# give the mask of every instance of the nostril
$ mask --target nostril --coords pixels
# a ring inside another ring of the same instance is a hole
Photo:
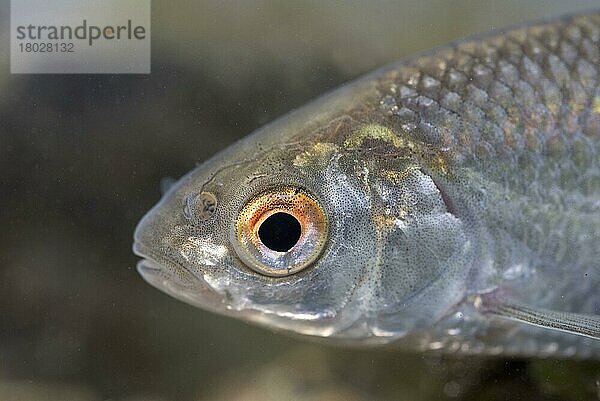
[[[217,205],[217,200],[214,194],[207,192],[202,192],[199,194],[192,193],[186,198],[184,206],[184,215],[190,220],[196,220],[199,222],[205,221],[211,218],[215,213]]]

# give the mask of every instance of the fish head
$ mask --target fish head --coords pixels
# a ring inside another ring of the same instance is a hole
[[[372,257],[364,250],[374,245],[364,194],[351,183],[340,182],[333,172],[327,173],[328,184],[323,186],[321,164],[308,165],[313,151],[297,144],[285,144],[249,156],[208,162],[174,185],[158,204],[144,217],[136,229],[134,251],[144,258],[138,265],[138,270],[148,282],[178,299],[207,310],[255,322],[272,328],[327,338],[357,319],[361,311],[343,312]],[[331,150],[323,148],[317,157],[336,157]]]
[[[352,121],[334,135],[330,123],[323,129],[324,135],[312,135],[310,140],[263,141],[255,136],[235,145],[182,178],[142,220],[136,229],[134,251],[142,258],[137,269],[148,282],[178,299],[207,310],[253,322],[273,329],[360,345],[387,343],[419,330],[426,330],[445,315],[463,296],[470,246],[461,220],[450,212],[442,193],[432,178],[411,154],[411,150],[388,144],[380,138],[356,140],[356,129],[364,129],[364,125]],[[374,143],[383,144],[382,152],[368,151]],[[390,149],[397,154],[383,156]]]

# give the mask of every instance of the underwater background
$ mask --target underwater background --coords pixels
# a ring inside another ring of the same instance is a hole
[[[9,0],[0,0],[0,348],[0,401],[68,401],[339,400],[600,400],[600,361],[464,357],[403,353],[388,349],[360,350],[330,347],[281,335],[188,306],[147,285],[135,270],[137,259],[130,250],[135,223],[159,200],[161,180],[179,177],[221,149],[264,124],[340,84],[387,63],[464,36],[537,19],[599,7],[597,1],[475,1],[419,0],[362,2],[356,1],[152,1],[152,73],[148,75],[11,75],[9,67]]]

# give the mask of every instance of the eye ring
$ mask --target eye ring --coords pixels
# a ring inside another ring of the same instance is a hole
[[[232,229],[231,242],[238,256],[248,267],[260,274],[273,277],[280,277],[297,273],[310,265],[319,257],[325,246],[329,226],[325,212],[315,197],[302,188],[285,186],[267,190],[251,198],[240,210]]]

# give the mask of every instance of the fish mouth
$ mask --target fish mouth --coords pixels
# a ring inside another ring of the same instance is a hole
[[[142,258],[137,264],[137,270],[144,280],[153,286],[175,298],[192,305],[217,312],[221,313],[226,304],[227,295],[217,291],[208,284],[203,278],[198,276],[187,269],[180,263],[167,257],[161,256],[140,242],[136,241],[133,246],[133,252]]]
[[[203,277],[199,277],[191,272],[176,261],[158,255],[140,242],[135,242],[133,246],[134,253],[143,258],[137,265],[137,270],[146,282],[176,299],[197,307],[211,312],[252,322],[261,326],[286,332],[295,335],[315,336],[325,338],[334,336],[338,330],[336,317],[321,314],[284,313],[266,305],[256,305],[243,299],[239,299],[226,291],[222,293],[214,289]],[[322,324],[314,324],[319,320]],[[321,321],[326,317],[328,321]]]

